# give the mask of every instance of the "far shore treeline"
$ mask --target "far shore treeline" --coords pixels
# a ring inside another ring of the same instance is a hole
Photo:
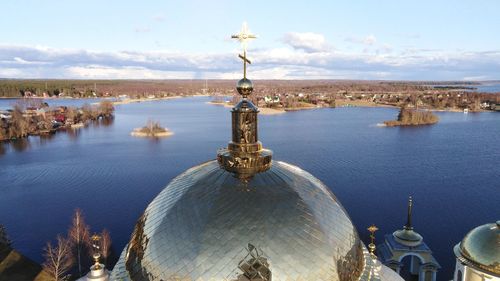
[[[0,97],[9,97],[14,98],[32,95],[42,98],[45,92],[46,97],[62,96],[73,97],[117,96],[124,94],[133,97],[151,94],[164,93],[192,95],[205,91],[212,93],[230,94],[235,92],[235,80],[203,80],[199,79],[171,80],[51,80],[38,79],[29,80],[13,79],[0,79]],[[340,91],[357,92],[417,92],[428,90],[437,90],[444,91],[475,90],[478,83],[474,82],[452,81],[378,81],[356,80],[254,80],[256,92],[273,93],[300,92],[307,94],[318,92],[329,94]]]
[[[257,106],[288,110],[321,107],[372,106],[417,107],[421,109],[430,109],[459,111],[466,110],[472,111],[500,110],[500,93],[488,93],[476,92],[480,83],[476,82],[452,81],[383,81],[361,80],[254,80],[254,94],[251,98]],[[114,97],[135,99],[154,98],[162,98],[175,96],[210,95],[215,96],[215,102],[222,103],[227,101],[226,96],[236,96],[235,84],[236,80],[85,80],[18,80],[0,79],[0,97],[73,98],[108,97]]]
[[[0,80],[0,97],[9,97],[13,98],[24,97],[67,97],[82,98],[112,96],[117,96],[122,94],[126,94],[132,97],[141,97],[141,95],[162,92],[173,92],[177,93],[182,92],[188,94],[194,93],[195,89],[200,89],[201,82],[194,83],[187,80],[158,81],[148,80]]]

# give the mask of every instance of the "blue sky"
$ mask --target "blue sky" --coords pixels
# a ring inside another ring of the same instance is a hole
[[[0,78],[79,78],[112,79],[116,78],[157,79],[188,78],[224,78],[235,79],[241,75],[240,65],[236,55],[240,46],[228,37],[239,30],[243,21],[247,21],[251,31],[260,37],[249,45],[249,54],[254,63],[249,70],[249,76],[254,78],[295,79],[383,79],[406,80],[487,80],[500,79],[500,16],[500,2],[496,1],[311,1],[115,1],[33,1],[13,0],[0,2]]]

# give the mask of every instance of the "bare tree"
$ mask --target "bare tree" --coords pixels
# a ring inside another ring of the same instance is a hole
[[[8,247],[10,247],[11,246],[11,242],[8,236],[4,226],[0,224],[0,245],[4,245]]]
[[[29,123],[27,119],[23,116],[23,111],[21,107],[17,105],[15,105],[12,112],[10,134],[9,138],[16,138],[23,137],[27,136]]]
[[[83,105],[81,109],[82,113],[82,121],[93,120],[97,119],[98,113],[95,109],[95,108],[90,105],[86,103],[86,104]]]
[[[103,117],[108,118],[112,116],[114,111],[114,107],[112,102],[107,100],[106,100],[99,102],[99,112]]]
[[[60,235],[58,235],[57,240],[57,245],[53,246],[51,242],[47,242],[44,252],[45,261],[43,264],[43,268],[51,277],[53,281],[61,281],[70,279],[68,273],[73,263],[69,241]]]
[[[67,120],[71,120],[74,123],[76,123],[77,120],[75,120],[77,113],[76,109],[72,107],[67,107],[66,112],[66,116]]]
[[[111,246],[112,242],[110,234],[108,230],[106,229],[104,229],[101,233],[101,254],[103,258],[105,266],[107,263],[107,258],[109,257],[111,250]]]
[[[89,226],[85,222],[81,209],[77,208],[73,217],[72,224],[69,230],[68,234],[71,245],[71,249],[76,260],[78,265],[78,271],[80,278],[82,275],[82,262],[81,258],[84,252],[84,251],[88,250],[90,241],[90,233]]]

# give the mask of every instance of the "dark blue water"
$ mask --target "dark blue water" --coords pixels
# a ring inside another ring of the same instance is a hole
[[[489,83],[485,82],[481,83],[483,84],[475,85],[465,84],[461,85],[457,84],[445,85],[440,85],[437,87],[447,87],[445,86],[453,87],[462,86],[476,88],[472,90],[465,90],[468,91],[478,92],[485,93],[500,93],[500,84],[492,82]]]
[[[476,86],[474,86],[478,89],[476,91],[480,92],[493,93],[500,93],[500,84],[495,84],[491,83],[489,84],[484,84]]]
[[[86,99],[82,99],[74,98],[76,99],[62,98],[52,98],[50,99],[29,99],[29,101],[38,102],[47,102],[51,106],[67,106],[80,107],[87,102],[89,104],[98,102],[103,99],[98,98]],[[4,110],[11,109],[14,105],[20,101],[20,99],[14,98],[0,98],[0,110]]]
[[[380,128],[376,124],[396,117],[398,110],[385,108],[338,108],[290,112],[282,115],[260,116],[260,138],[264,145],[274,151],[274,158],[298,165],[314,174],[332,189],[348,211],[364,241],[368,240],[366,227],[374,223],[381,229],[377,234],[378,242],[382,242],[383,234],[390,233],[404,225],[406,217],[406,203],[408,195],[414,196],[414,226],[431,248],[443,268],[438,274],[438,280],[451,280],[454,267],[453,247],[473,227],[500,219],[500,113],[465,114],[459,113],[438,113],[441,120],[437,125],[417,128]],[[216,149],[225,146],[230,137],[230,114],[228,108],[204,104],[208,98],[185,98],[175,100],[131,104],[118,106],[115,120],[111,124],[84,128],[74,134],[58,133],[50,139],[31,138],[27,141],[2,146],[0,158],[0,222],[6,226],[14,241],[14,246],[33,259],[41,261],[42,248],[47,240],[54,239],[58,233],[66,233],[74,208],[82,208],[93,231],[100,231],[105,227],[110,230],[117,252],[127,243],[136,220],[148,204],[166,185],[171,179],[188,168],[215,157]],[[175,136],[157,141],[128,136],[132,129],[143,125],[150,118],[175,131]]]

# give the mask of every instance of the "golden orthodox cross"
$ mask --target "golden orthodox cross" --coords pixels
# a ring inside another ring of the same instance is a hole
[[[240,33],[231,36],[231,38],[236,39],[242,44],[243,48],[243,55],[239,54],[238,56],[243,60],[244,72],[244,77],[246,80],[246,71],[247,63],[251,65],[251,61],[247,59],[246,54],[246,50],[248,41],[252,39],[258,38],[254,35],[249,32],[246,22],[244,22],[241,29]]]

